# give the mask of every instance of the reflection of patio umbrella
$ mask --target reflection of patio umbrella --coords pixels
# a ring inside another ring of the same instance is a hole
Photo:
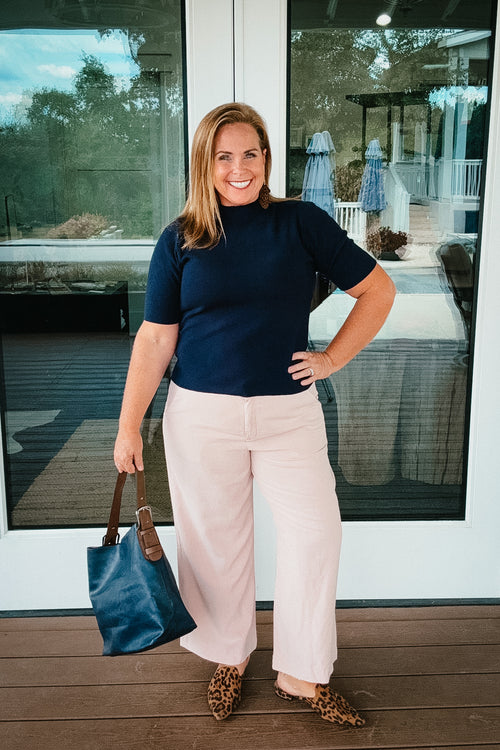
[[[335,150],[330,133],[326,131],[314,133],[306,152],[310,154],[305,171],[303,185],[302,200],[313,202],[333,217],[334,213],[333,168],[332,160]]]
[[[361,204],[361,208],[366,212],[379,212],[385,209],[387,204],[385,197],[382,170],[382,152],[378,138],[374,139],[370,141],[365,154],[367,161],[362,178],[361,188],[359,193],[358,200]]]

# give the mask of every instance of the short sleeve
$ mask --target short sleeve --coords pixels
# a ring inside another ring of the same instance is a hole
[[[328,278],[342,290],[347,290],[357,285],[375,268],[376,260],[348,237],[347,232],[340,227],[327,213],[312,203],[303,201],[300,221],[303,240],[308,250],[314,259],[317,270]]]
[[[178,232],[175,223],[166,228],[160,237],[154,249],[150,264],[146,291],[144,319],[150,322],[162,324],[174,324],[180,322],[180,297],[181,263]]]

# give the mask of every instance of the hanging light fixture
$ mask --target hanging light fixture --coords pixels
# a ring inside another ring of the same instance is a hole
[[[385,26],[389,25],[392,21],[392,16],[398,4],[398,0],[392,0],[388,4],[386,9],[381,12],[376,19],[377,25],[381,26]]]
[[[422,2],[422,0],[391,0],[385,4],[388,6],[380,13],[376,20],[376,23],[381,26],[386,26],[390,24],[394,13],[396,9],[404,15],[413,10],[416,6]],[[453,2],[457,2],[460,0],[450,0]]]

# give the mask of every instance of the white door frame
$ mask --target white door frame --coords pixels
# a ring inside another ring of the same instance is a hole
[[[500,162],[500,17],[497,29],[483,223],[482,256],[480,268],[472,398],[466,520],[462,522],[345,522],[338,598],[354,600],[487,598],[500,596],[500,546],[497,539],[500,526],[500,493],[497,487],[496,466],[500,432],[500,391],[497,386],[500,369],[500,343],[499,339],[500,301],[496,286],[500,273],[499,231],[500,172],[493,167]],[[278,195],[285,195],[286,151],[287,1],[279,0],[186,0],[188,121],[189,141],[200,118],[212,107],[234,99],[247,101],[263,114],[269,126],[273,156],[272,190]],[[81,529],[8,531],[3,461],[0,454],[1,483],[0,488],[0,610],[61,610],[87,608],[86,546],[99,544],[104,529]],[[258,600],[272,600],[275,547],[270,513],[256,488],[256,552]],[[173,527],[163,527],[160,534],[167,554],[175,569],[175,535]]]

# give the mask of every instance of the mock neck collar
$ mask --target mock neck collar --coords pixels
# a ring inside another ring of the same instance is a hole
[[[257,200],[251,203],[242,205],[230,206],[219,205],[220,214],[223,221],[235,219],[236,220],[243,220],[254,217],[264,210],[257,199]]]

